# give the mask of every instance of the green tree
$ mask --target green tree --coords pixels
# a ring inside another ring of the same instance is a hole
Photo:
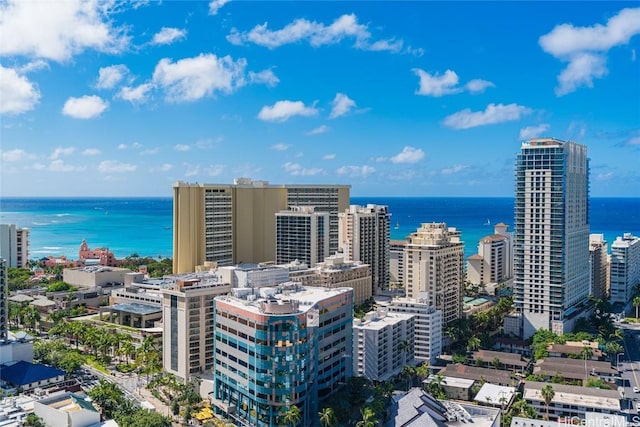
[[[635,308],[636,312],[636,320],[637,320],[639,316],[640,300],[640,295],[638,295],[633,298],[632,303]]]
[[[116,411],[125,404],[125,397],[123,391],[119,388],[117,384],[106,381],[101,379],[88,393],[93,400],[100,408],[105,419],[111,419]]]
[[[324,407],[322,411],[318,413],[319,417],[319,420],[321,427],[337,427],[337,419],[333,408],[329,407]]]
[[[296,426],[300,422],[301,418],[301,414],[300,410],[296,405],[292,405],[284,412],[282,416],[283,422],[287,425]]]
[[[471,337],[470,337],[467,342],[467,351],[470,352],[474,351],[480,348],[481,343],[480,339],[476,336],[475,335]]]
[[[65,349],[64,353],[63,353],[58,361],[54,366],[55,366],[63,370],[69,375],[76,371],[85,363],[85,359],[83,356],[72,350]]]
[[[34,413],[29,413],[25,418],[23,421],[23,426],[34,427],[46,427],[46,426],[42,419],[39,417]]]
[[[541,390],[541,394],[543,399],[545,403],[546,411],[546,419],[548,422],[549,418],[549,407],[555,395],[555,391],[551,385],[547,384],[548,385],[543,386]]]
[[[375,417],[375,413],[373,409],[367,406],[366,406],[361,409],[361,420],[356,423],[356,427],[375,427],[379,421]]]

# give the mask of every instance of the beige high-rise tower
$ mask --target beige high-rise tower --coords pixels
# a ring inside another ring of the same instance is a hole
[[[313,206],[317,212],[329,212],[329,254],[338,250],[338,213],[349,207],[350,185],[272,185],[265,181],[255,181],[245,178],[235,179],[234,184],[206,184],[177,182],[174,186],[173,273],[193,272],[196,265],[202,265],[207,261],[213,261],[222,266],[246,262],[256,263],[276,260],[276,213],[294,206]]]
[[[425,223],[415,232],[410,235],[404,249],[405,274],[404,281],[407,297],[412,298],[422,298],[426,297],[427,303],[443,313],[443,326],[447,326],[451,322],[461,317],[462,313],[462,296],[464,281],[464,246],[460,239],[460,232],[444,223]]]

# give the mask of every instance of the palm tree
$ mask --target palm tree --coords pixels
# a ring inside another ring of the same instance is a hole
[[[288,425],[296,426],[300,421],[301,417],[301,413],[299,408],[295,405],[291,406],[284,412],[283,417],[283,422]]]
[[[588,377],[587,360],[591,358],[593,354],[593,349],[589,346],[584,346],[581,352],[584,358],[585,374],[585,382],[587,381]]]
[[[481,343],[480,339],[476,336],[475,335],[470,338],[469,339],[467,343],[467,351],[471,352],[476,350],[480,348]]]
[[[548,422],[549,418],[549,406],[555,395],[555,391],[551,385],[547,384],[547,385],[543,386],[541,390],[541,394],[544,400],[546,409],[546,419]]]
[[[407,392],[413,384],[413,379],[416,374],[416,368],[413,366],[409,365],[405,365],[401,373],[401,376],[407,380]]]
[[[361,420],[356,423],[356,427],[375,427],[379,421],[375,417],[375,413],[372,408],[368,407],[363,407],[361,410]]]
[[[639,316],[638,312],[640,307],[640,295],[638,295],[634,297],[632,303],[636,310],[636,320],[637,320]]]
[[[416,368],[416,372],[415,372],[419,379],[421,383],[429,376],[430,372],[429,370],[429,366],[428,362],[424,362]]]
[[[319,420],[321,427],[337,427],[337,419],[333,408],[329,407],[324,407],[322,411],[318,413],[319,417]]]

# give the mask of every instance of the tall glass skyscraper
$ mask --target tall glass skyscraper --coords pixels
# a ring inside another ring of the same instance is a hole
[[[589,170],[586,146],[571,142],[566,142],[551,138],[539,138],[523,142],[516,160],[515,226],[514,239],[514,301],[521,320],[521,336],[528,339],[537,329],[546,329],[560,334],[570,331],[574,322],[584,307],[589,294]]]

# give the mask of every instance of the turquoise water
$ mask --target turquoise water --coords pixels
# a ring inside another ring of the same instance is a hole
[[[66,255],[75,260],[82,239],[86,239],[91,248],[108,247],[119,259],[137,252],[140,256],[172,257],[172,198],[0,198],[0,222],[30,228],[30,258],[39,258],[49,255]],[[513,225],[513,198],[419,198],[353,197],[351,203],[363,205],[370,203],[389,206],[392,216],[391,239],[402,239],[414,231],[422,222],[444,222],[460,230],[465,244],[465,258],[476,252],[478,239],[493,233],[493,225],[499,222]],[[592,198],[590,208],[591,233],[602,233],[609,242],[626,231],[640,236],[640,198]]]

